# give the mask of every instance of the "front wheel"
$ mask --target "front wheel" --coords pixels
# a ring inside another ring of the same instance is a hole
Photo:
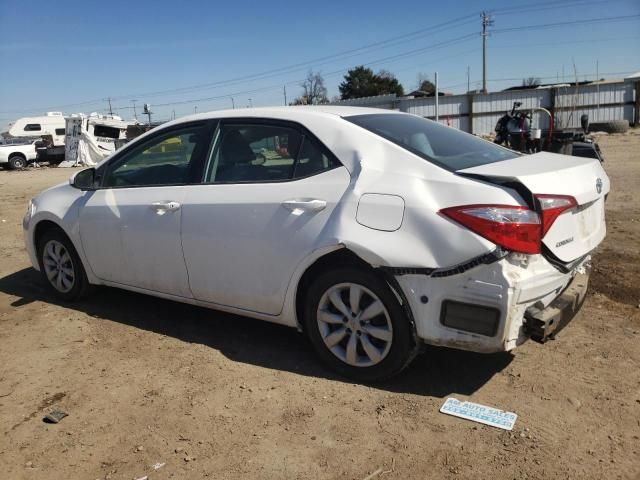
[[[8,165],[11,170],[21,169],[26,167],[26,159],[20,155],[12,155],[8,160]]]
[[[61,230],[51,229],[44,233],[38,243],[38,257],[40,270],[45,281],[51,289],[55,296],[64,301],[72,301],[80,298],[86,294],[89,286],[85,271],[78,255],[72,243]]]
[[[409,364],[417,352],[417,348],[413,328],[390,287],[372,271],[358,268],[342,268],[322,273],[311,283],[306,297],[304,322],[306,331],[318,355],[337,373],[355,380],[368,382],[384,380],[397,374]]]

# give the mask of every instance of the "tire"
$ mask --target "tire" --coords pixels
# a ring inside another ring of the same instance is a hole
[[[88,293],[89,285],[83,265],[73,245],[66,235],[60,229],[50,229],[43,234],[38,243],[37,248],[38,260],[42,277],[54,295],[59,299],[66,302],[70,302],[81,298]]]
[[[26,160],[23,156],[18,154],[13,154],[8,160],[8,165],[9,169],[13,170],[25,168],[27,164]]]
[[[629,128],[629,120],[615,120],[613,121],[594,123],[589,124],[589,131],[592,132],[600,132],[598,131],[609,133],[626,133]]]
[[[323,272],[312,281],[306,293],[303,319],[305,331],[319,357],[333,370],[344,377],[363,382],[382,381],[400,373],[413,359],[418,352],[413,327],[388,284],[373,271],[352,267],[344,267]],[[351,309],[352,298],[360,301]]]

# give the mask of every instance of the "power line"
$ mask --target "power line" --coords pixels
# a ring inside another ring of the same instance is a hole
[[[477,35],[473,33],[445,41],[429,46],[411,50],[398,55],[390,56],[379,59],[363,64],[363,66],[369,66],[414,56],[427,51],[432,50],[459,43],[473,38]],[[251,93],[280,89],[284,84],[281,83],[271,86],[231,93],[227,93],[217,96],[193,99],[181,100],[178,101],[155,104],[156,107],[185,104],[203,101],[208,101]],[[346,67],[324,74],[323,77],[327,78],[347,71],[352,67]],[[284,85],[293,85],[300,83],[303,79],[285,82]],[[116,108],[123,110],[133,108],[128,106],[125,106]]]
[[[327,60],[344,59],[340,57],[352,57],[356,54],[360,54],[365,50],[371,50],[383,46],[394,46],[409,41],[413,41],[418,37],[430,36],[438,33],[446,27],[450,28],[453,24],[460,23],[458,26],[466,25],[473,21],[473,15],[468,15],[422,29],[406,34],[394,37],[356,48],[302,62],[257,73],[214,82],[195,85],[159,91],[124,95],[120,95],[114,98],[119,99],[128,98],[132,96],[149,97],[174,93],[188,93],[192,91],[238,83],[263,79],[306,68],[311,65],[317,65]]]
[[[493,14],[506,15],[504,16],[510,15],[547,10],[557,10],[567,8],[573,8],[577,6],[583,6],[601,4],[605,3],[610,4],[619,1],[625,1],[623,0],[574,0],[562,3],[557,1],[551,1],[526,5],[502,8],[490,10],[488,12]]]
[[[359,54],[366,50],[371,50],[383,46],[395,46],[422,37],[434,35],[445,29],[465,25],[474,21],[475,14],[470,14],[417,30],[409,33],[396,36],[359,47],[283,67],[272,69],[258,73],[242,76],[220,81],[158,91],[114,96],[114,100],[130,99],[137,97],[144,97],[165,96],[170,94],[187,93],[191,91],[224,86],[269,78],[298,70],[314,65],[327,60],[343,57],[349,58]],[[1,111],[0,114],[28,112],[39,110],[44,110],[62,109],[77,106],[99,105],[104,99],[97,99],[41,109],[37,108],[8,111]]]
[[[297,70],[314,63],[341,58],[348,58],[362,53],[367,50],[397,45],[408,41],[412,41],[421,36],[426,36],[434,34],[447,27],[465,25],[473,20],[473,15],[466,15],[443,23],[349,50],[280,68],[258,73],[215,82],[135,95],[123,95],[112,98],[117,99],[133,98],[138,95],[147,96],[156,96],[191,92],[201,89],[214,88],[270,78]],[[490,31],[494,33],[504,33],[513,31],[550,28],[561,26],[626,20],[640,17],[640,15],[611,17],[525,26],[499,29]],[[505,15],[535,9],[564,8],[580,4],[586,4],[605,3],[601,0],[595,1],[587,1],[583,0],[562,4],[555,2],[547,2],[531,6],[512,7],[491,11]],[[421,49],[416,49],[364,64],[370,65],[417,54],[435,47],[429,46]],[[76,106],[96,105],[102,102],[98,99],[42,109],[43,110],[61,109]],[[36,107],[28,110],[2,111],[0,114],[36,111]],[[472,33],[468,35],[469,39],[477,34]],[[447,42],[443,42],[439,45],[445,46]],[[296,82],[286,82],[290,84]]]
[[[636,15],[633,15],[586,19],[573,21],[561,22],[542,24],[513,27],[492,30],[492,33],[502,33],[515,31],[530,30],[559,27],[559,26],[578,25],[592,24],[596,23],[631,20],[640,17],[640,14]]]
[[[117,99],[128,98],[132,96],[148,97],[163,96],[174,93],[189,93],[198,90],[264,79],[301,69],[313,65],[317,66],[328,60],[334,60],[344,57],[348,58],[379,47],[395,46],[408,41],[413,41],[420,37],[434,35],[446,27],[450,28],[452,25],[461,26],[473,22],[474,14],[459,17],[436,25],[417,30],[412,32],[344,51],[287,66],[269,70],[262,72],[220,81],[171,89],[166,90],[118,96]],[[595,4],[614,0],[605,0],[587,1],[583,0],[558,5],[557,1],[538,4],[537,9],[558,8],[565,8],[584,3]],[[530,5],[494,10],[500,13],[512,14],[522,10],[527,11],[532,10]]]

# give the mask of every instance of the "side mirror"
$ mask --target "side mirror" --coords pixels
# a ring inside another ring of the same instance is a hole
[[[69,180],[69,184],[75,188],[85,191],[88,190],[95,190],[95,168],[88,168],[80,171],[71,176]]]

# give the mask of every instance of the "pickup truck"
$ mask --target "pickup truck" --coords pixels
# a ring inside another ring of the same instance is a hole
[[[23,141],[18,143],[0,144],[0,167],[7,167],[12,170],[23,168],[30,162],[36,160],[36,143],[40,139],[32,139],[34,140]]]

